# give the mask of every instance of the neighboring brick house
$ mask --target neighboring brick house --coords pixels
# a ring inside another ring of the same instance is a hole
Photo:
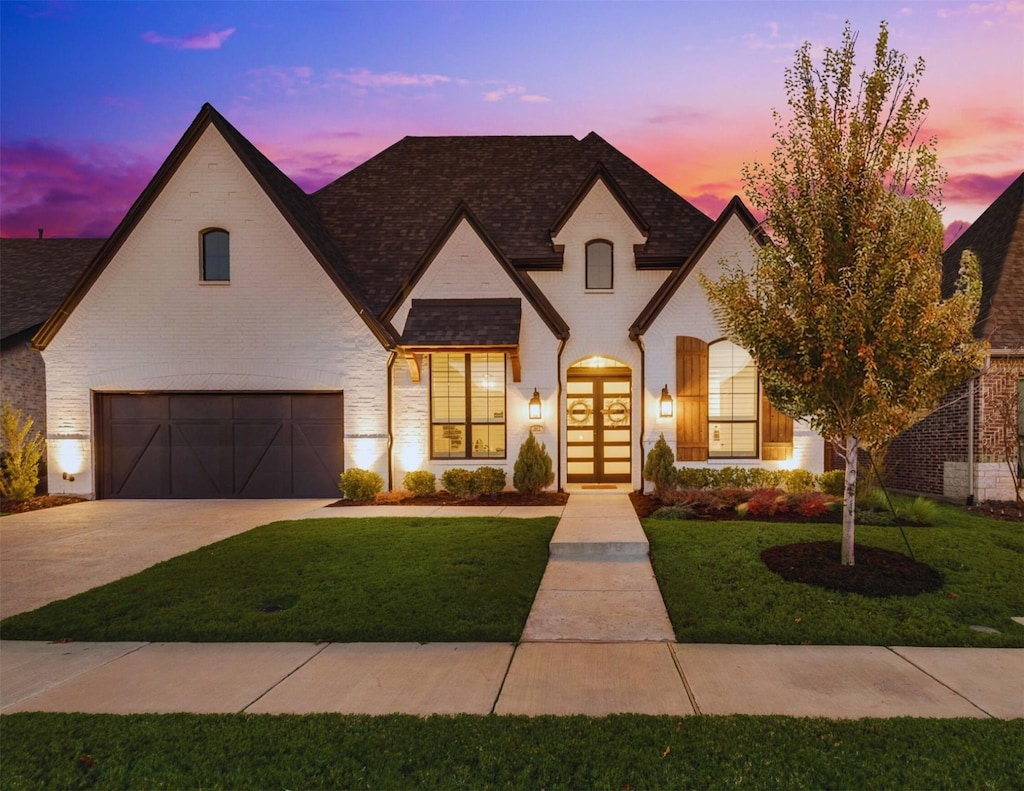
[[[762,397],[757,372],[745,351],[725,340],[696,275],[717,276],[723,261],[751,266],[759,242],[755,221],[737,197],[714,222],[598,136],[407,137],[312,195],[305,194],[209,105],[205,106],[65,301],[33,339],[46,361],[51,490],[100,497],[276,497],[337,495],[338,473],[352,465],[373,470],[398,489],[408,471],[495,466],[505,470],[510,486],[519,447],[531,433],[548,446],[558,486],[641,487],[644,456],[663,433],[684,464],[822,468],[822,439],[801,422],[780,416]]]
[[[1014,500],[1013,467],[1024,468],[1021,436],[1024,432],[1024,383],[1024,173],[948,248],[943,258],[943,292],[952,293],[963,251],[970,248],[980,259],[983,289],[975,336],[987,339],[991,346],[984,370],[961,386],[954,388],[934,412],[896,439],[889,448],[886,465],[888,479],[896,489],[970,502]]]
[[[31,340],[73,285],[102,245],[102,239],[42,238],[30,239],[0,239],[0,271],[3,277],[0,292],[0,401],[9,400],[15,408],[32,418],[35,430],[46,436],[46,385],[43,359],[39,351],[32,347]]]

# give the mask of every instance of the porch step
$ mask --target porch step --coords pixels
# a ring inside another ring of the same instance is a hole
[[[647,558],[649,554],[649,543],[627,497],[606,498],[602,497],[592,498],[572,496],[566,506],[549,545],[549,554],[552,559],[568,560],[575,559],[631,559]]]

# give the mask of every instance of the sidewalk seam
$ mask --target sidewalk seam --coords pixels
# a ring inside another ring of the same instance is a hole
[[[897,651],[891,646],[885,646],[886,649],[905,662],[913,667],[920,672],[965,701],[991,719],[1000,719],[983,708],[962,693],[947,684]]]
[[[684,672],[678,656],[674,648],[676,644],[671,641],[666,644],[683,685],[685,691],[693,709],[695,715],[701,716],[703,714],[697,702],[694,694]]]
[[[310,662],[317,657],[328,647],[333,644],[333,641],[326,641],[320,649],[316,651],[309,657],[264,690],[252,700],[241,708],[238,713],[244,713],[253,705],[264,697],[271,691],[304,667]]]
[[[515,657],[521,642],[512,643],[512,649],[505,671],[503,675],[490,710],[488,714],[495,715],[497,704],[500,699]]]

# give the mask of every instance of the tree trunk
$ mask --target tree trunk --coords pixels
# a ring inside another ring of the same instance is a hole
[[[858,438],[851,434],[846,439],[846,470],[844,496],[842,541],[841,550],[841,565],[854,565],[854,543],[857,475],[859,445]]]

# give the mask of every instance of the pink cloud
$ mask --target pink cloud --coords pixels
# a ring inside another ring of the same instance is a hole
[[[141,36],[142,40],[152,44],[165,46],[177,50],[206,50],[219,49],[226,40],[235,32],[236,28],[232,27],[219,31],[208,31],[184,37],[171,37],[162,35],[153,31],[148,31]]]
[[[948,176],[942,195],[947,202],[956,203],[980,203],[986,206],[992,203],[1021,172],[1016,171],[996,176],[978,173],[968,173]]]
[[[344,72],[336,72],[337,76],[342,80],[356,86],[369,88],[421,86],[431,87],[437,84],[451,83],[452,79],[447,76],[435,74],[408,74],[397,72],[385,72],[381,73],[373,72],[365,68],[354,68]]]
[[[157,169],[158,163],[129,155],[120,147],[105,148],[98,146],[72,150],[36,140],[27,140],[4,145],[0,157],[0,195],[3,201],[0,216],[0,234],[6,237],[35,236],[37,228],[45,228],[47,236],[106,236],[110,234]]]

